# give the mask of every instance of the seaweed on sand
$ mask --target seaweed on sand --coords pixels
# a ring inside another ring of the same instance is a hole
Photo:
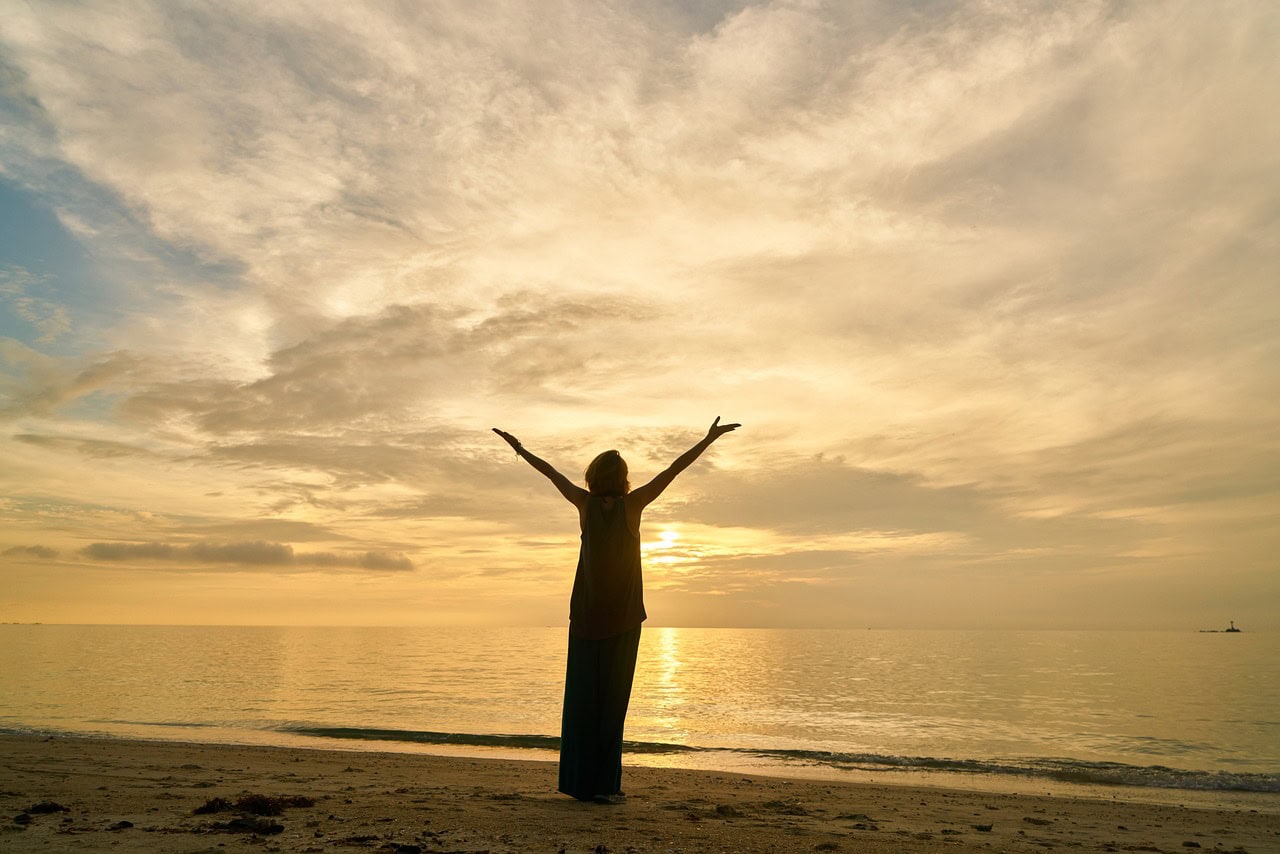
[[[241,797],[233,802],[221,797],[210,798],[205,804],[195,809],[193,814],[210,814],[231,811],[238,811],[260,816],[277,816],[282,814],[286,808],[314,806],[314,800],[304,796],[272,796],[261,794],[249,794]]]

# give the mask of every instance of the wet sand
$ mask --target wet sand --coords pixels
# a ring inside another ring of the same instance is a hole
[[[125,740],[0,736],[0,851],[226,852],[233,851],[448,853],[573,852],[1012,852],[1058,850],[1174,852],[1195,851],[1280,852],[1280,795],[1275,809],[1233,810],[1170,806],[1101,799],[1006,794],[910,786],[843,783],[656,768],[627,768],[623,774],[629,802],[619,806],[583,804],[556,793],[554,763],[386,753],[190,744]]]

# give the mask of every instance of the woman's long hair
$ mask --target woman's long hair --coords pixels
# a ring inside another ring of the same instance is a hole
[[[630,491],[627,464],[617,450],[608,450],[595,457],[585,471],[584,477],[589,491],[592,495],[605,496],[622,496]]]

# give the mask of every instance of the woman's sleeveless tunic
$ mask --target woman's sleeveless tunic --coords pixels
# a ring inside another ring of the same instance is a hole
[[[570,634],[585,639],[597,639],[617,636],[640,626],[647,616],[644,609],[639,538],[628,528],[623,497],[591,496],[584,515],[580,554],[570,604]]]

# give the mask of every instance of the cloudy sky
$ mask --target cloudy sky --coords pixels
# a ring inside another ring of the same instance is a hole
[[[0,3],[0,620],[60,622],[563,625],[578,543],[574,510],[488,431],[500,425],[575,479],[596,451],[620,448],[641,483],[699,438],[716,415],[740,422],[646,514],[647,596],[652,625],[1171,628],[1280,628],[1280,4],[1264,0],[1229,2],[790,2],[282,3],[278,2]]]

